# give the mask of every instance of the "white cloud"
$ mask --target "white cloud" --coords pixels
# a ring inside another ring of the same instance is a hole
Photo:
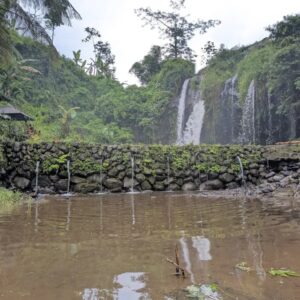
[[[88,58],[92,55],[92,47],[81,42],[85,35],[84,27],[94,27],[100,31],[104,40],[109,42],[116,57],[117,76],[122,82],[126,81],[130,83],[136,82],[135,78],[129,75],[128,71],[133,63],[143,58],[152,45],[165,43],[159,37],[157,31],[142,26],[142,22],[134,13],[135,8],[150,6],[154,9],[168,9],[169,0],[84,0],[70,0],[82,16],[83,21],[74,21],[72,27],[62,27],[57,29],[55,43],[60,52],[72,58],[72,51],[82,49],[83,57]],[[207,34],[195,37],[191,42],[191,46],[200,57],[202,47],[208,39],[214,41],[217,45],[224,43],[226,47],[230,48],[236,45],[246,45],[261,39],[266,36],[265,27],[278,21],[285,15],[299,13],[299,6],[296,0],[275,1],[254,0],[250,1],[232,0],[208,0],[204,1],[196,0],[186,0],[185,14],[189,14],[191,18],[210,19],[218,19],[222,21],[221,25],[209,30]],[[199,61],[196,67],[200,67]]]

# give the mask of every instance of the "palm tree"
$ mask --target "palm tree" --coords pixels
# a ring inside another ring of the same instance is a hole
[[[71,19],[81,19],[80,15],[68,0],[0,0],[0,62],[8,57],[11,45],[9,37],[9,29],[13,28],[22,33],[31,35],[33,38],[50,45],[53,46],[53,41],[37,16],[31,12],[34,8],[37,12],[42,12],[42,20],[45,20],[52,25],[52,29],[57,26],[64,25],[71,25]],[[20,4],[22,1],[23,5]]]

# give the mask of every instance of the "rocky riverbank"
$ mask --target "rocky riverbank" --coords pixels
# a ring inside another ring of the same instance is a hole
[[[290,186],[298,186],[300,174],[300,145],[256,146],[245,146],[233,145],[229,146],[211,145],[190,146],[134,145],[98,145],[47,143],[36,144],[16,143],[7,143],[1,146],[1,163],[0,182],[2,186],[13,188],[25,192],[35,192],[37,182],[39,192],[48,194],[72,192],[81,193],[94,193],[102,191],[114,192],[141,191],[149,190],[158,191],[171,190],[175,191],[212,190],[236,189],[245,184],[256,188],[258,193],[269,193]]]

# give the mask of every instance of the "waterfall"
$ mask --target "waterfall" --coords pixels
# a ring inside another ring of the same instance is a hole
[[[237,74],[225,81],[224,87],[221,93],[220,98],[220,114],[219,119],[217,123],[217,129],[218,139],[222,144],[235,143],[238,136],[238,132],[240,125],[240,115],[239,96],[236,85],[237,85]]]
[[[182,138],[183,124],[184,118],[185,106],[187,90],[190,79],[186,79],[182,87],[181,94],[179,100],[178,110],[177,121],[177,139],[176,144],[180,145],[183,144]]]
[[[255,143],[255,85],[254,80],[252,80],[248,89],[247,95],[243,106],[242,119],[242,143],[244,144],[248,144]]]
[[[38,194],[39,188],[39,171],[40,163],[41,162],[37,161],[36,166],[36,171],[35,169],[36,175],[35,190],[35,196],[39,195]]]
[[[202,128],[203,120],[205,111],[204,102],[203,100],[199,100],[199,102],[194,105],[193,110],[187,122],[183,133],[182,142],[184,144],[192,144],[196,145],[200,143],[201,130]]]
[[[196,76],[192,80],[188,79],[184,82],[181,92],[178,108],[177,125],[177,138],[176,143],[177,145],[194,144],[199,144],[204,116],[205,112],[204,102],[201,98],[200,85],[201,80],[201,76]]]
[[[267,96],[268,104],[268,127],[269,127],[267,144],[272,144],[272,136],[273,132],[272,127],[272,114],[271,107],[272,109],[271,104],[271,95],[269,91]]]
[[[70,164],[70,160],[68,160],[67,163],[67,171],[68,177],[67,190],[67,194],[71,193],[70,192],[70,183],[71,179]]]

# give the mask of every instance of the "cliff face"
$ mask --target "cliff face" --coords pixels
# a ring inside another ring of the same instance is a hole
[[[203,78],[201,82],[201,93],[205,103],[205,113],[200,142],[205,143],[212,143],[229,144],[233,143],[250,144],[271,144],[276,142],[300,138],[300,51],[299,42],[277,44],[267,39],[251,46],[232,50],[224,50],[212,59],[208,67],[201,71]]]

